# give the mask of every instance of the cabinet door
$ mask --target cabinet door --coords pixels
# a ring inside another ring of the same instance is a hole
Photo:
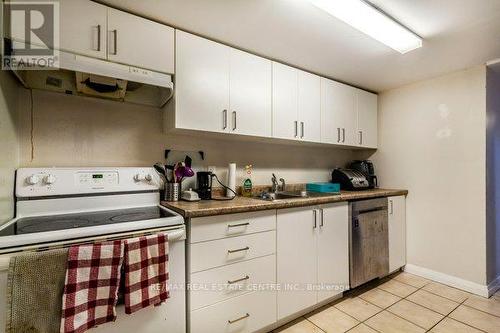
[[[357,90],[357,109],[358,139],[357,144],[360,146],[370,148],[377,148],[377,127],[378,99],[378,95],[361,90]]]
[[[354,145],[355,141],[356,121],[356,108],[355,91],[353,87],[323,78],[321,80],[321,92],[322,96],[321,109],[321,128],[322,142],[343,145]]]
[[[303,71],[298,70],[298,109],[299,131],[300,137],[302,140],[314,142],[320,142],[321,138],[320,132],[321,130],[321,90],[320,77]]]
[[[230,50],[230,116],[231,122],[230,130],[235,133],[249,135],[270,137],[272,130],[271,126],[272,118],[271,105],[272,75],[272,65],[271,61],[251,54],[234,49]]]
[[[290,209],[277,210],[277,281],[281,288],[278,292],[278,320],[288,316],[313,305],[316,303],[316,291],[308,290],[303,289],[309,284],[315,284],[317,280],[316,237],[317,229],[314,210],[310,208],[294,208]]]
[[[297,77],[298,73],[297,69],[288,66],[273,62],[273,89],[272,93],[273,99],[272,103],[273,125],[273,137],[287,139],[298,139],[299,135],[298,112],[298,94]]]
[[[389,211],[388,218],[389,244],[389,270],[392,272],[402,267],[406,264],[406,219],[405,196],[398,196],[394,197],[389,197],[388,200]]]
[[[112,61],[142,68],[173,74],[174,72],[174,29],[170,27],[124,12],[110,8],[108,8],[108,59]]]
[[[107,45],[106,41],[107,21],[107,7],[88,0],[73,0],[69,1],[59,1],[60,11],[60,49],[78,54],[97,58],[106,59],[106,49]]]
[[[348,289],[349,283],[349,246],[348,241],[349,237],[348,230],[349,225],[348,216],[348,203],[337,203],[321,206],[320,213],[318,233],[318,253],[317,257],[318,263],[318,284],[323,287],[318,293],[318,303],[343,292]]]
[[[176,35],[176,87],[175,100],[176,104],[175,117],[175,127],[179,128],[217,132],[225,132],[229,130],[229,48],[223,45],[177,30]]]

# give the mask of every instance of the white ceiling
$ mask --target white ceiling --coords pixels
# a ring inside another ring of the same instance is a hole
[[[100,0],[103,2],[212,39],[354,85],[378,92],[420,80],[481,64],[500,57],[500,0],[370,0],[373,4],[379,7],[424,38],[424,48],[402,55],[381,44],[313,6],[306,0],[149,0],[145,1],[129,0]]]

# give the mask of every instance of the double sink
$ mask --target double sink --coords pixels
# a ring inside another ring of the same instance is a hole
[[[303,191],[290,191],[268,192],[263,192],[255,198],[262,200],[270,201],[285,200],[301,199],[308,198],[314,198],[325,197],[334,195],[338,195],[340,193],[326,193],[314,192],[302,190]]]

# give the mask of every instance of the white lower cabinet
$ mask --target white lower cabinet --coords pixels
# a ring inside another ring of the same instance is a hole
[[[348,203],[336,203],[317,207],[297,208],[278,210],[277,219],[277,282],[280,287],[277,297],[277,309],[278,320],[285,318],[318,303],[341,293],[348,288],[349,276],[348,253]]]
[[[276,210],[196,218],[189,220],[188,276],[190,287],[188,291],[188,324],[190,333],[207,332],[248,333],[258,331],[276,322],[276,293],[275,289],[276,279]]]
[[[240,296],[197,310],[191,312],[191,320],[190,333],[205,333],[209,332],[226,333],[251,333],[263,328],[276,322],[276,296],[275,292],[268,292],[256,291]]]
[[[405,196],[388,197],[388,221],[389,243],[389,271],[393,272],[406,265],[406,205]]]
[[[213,269],[191,274],[191,281],[192,289],[190,295],[190,307],[193,310],[253,291],[255,286],[262,285],[273,285],[276,280],[276,259],[275,255],[272,255],[264,257],[258,258]],[[217,288],[211,288],[211,286],[217,286]]]

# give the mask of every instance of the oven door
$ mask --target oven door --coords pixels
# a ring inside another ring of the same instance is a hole
[[[124,305],[117,305],[117,318],[115,322],[107,323],[91,330],[96,333],[155,333],[159,332],[180,333],[186,333],[185,276],[185,229],[183,225],[182,227],[175,229],[171,229],[165,232],[169,237],[169,275],[170,297],[166,302],[157,307],[151,307],[143,309],[131,315],[124,314]],[[0,256],[0,332],[4,333],[6,324],[6,301],[8,272],[10,257],[16,255],[16,253]]]

